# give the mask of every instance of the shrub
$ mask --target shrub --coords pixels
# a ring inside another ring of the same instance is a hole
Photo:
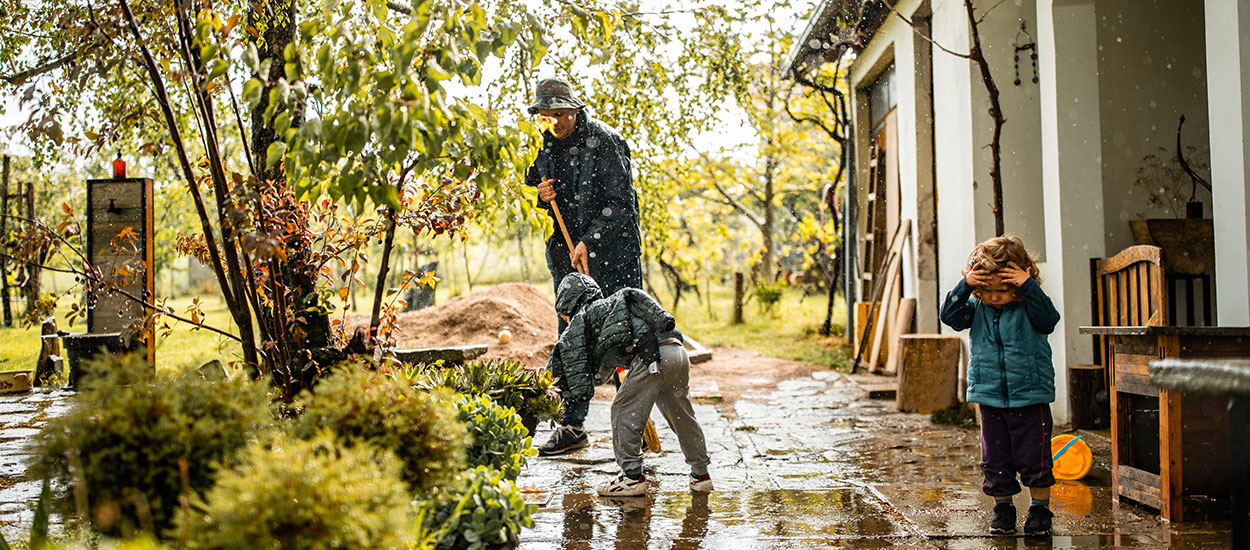
[[[753,291],[755,296],[759,301],[761,309],[767,312],[772,312],[776,305],[781,300],[786,283],[783,281],[775,281],[773,282],[762,282],[756,284]]]
[[[457,404],[459,411],[459,420],[468,424],[471,442],[467,450],[469,466],[485,466],[500,470],[509,480],[515,480],[526,463],[526,457],[538,454],[531,446],[531,440],[518,415],[511,408],[501,406],[484,396],[464,396]]]
[[[447,387],[467,395],[486,395],[500,405],[512,408],[523,417],[538,421],[559,419],[562,403],[550,373],[544,369],[530,369],[514,361],[489,360],[469,362],[461,365],[447,367],[440,365],[410,367],[400,370],[396,376],[423,387]]]
[[[344,364],[322,380],[308,393],[299,395],[303,412],[291,428],[296,437],[308,439],[323,430],[330,430],[344,444],[353,445],[365,442],[394,453],[403,463],[402,476],[414,493],[424,494],[434,489],[451,485],[455,475],[465,468],[465,450],[470,441],[466,426],[456,419],[455,397],[450,391],[422,392],[354,364]]]
[[[83,380],[83,391],[72,398],[70,410],[63,416],[51,419],[34,439],[32,476],[65,480],[91,505],[90,516],[99,532],[113,535],[136,527],[158,534],[170,524],[184,487],[180,461],[185,463],[185,487],[196,493],[209,488],[220,465],[232,465],[239,450],[252,441],[269,437],[273,427],[264,385],[243,379],[208,381],[193,372],[183,375],[162,370],[153,374],[143,357],[130,355],[103,359],[91,365],[91,375]]]
[[[368,446],[344,447],[336,443],[332,434],[321,433],[307,441],[280,438],[270,446],[254,445],[246,449],[242,466],[220,473],[218,483],[186,514],[179,514],[179,528],[186,528],[188,548],[230,550],[248,548],[319,550],[324,549],[406,549],[423,538],[418,524],[412,518],[411,498],[400,478],[400,463],[391,453]]]
[[[512,481],[505,478],[502,472],[481,466],[464,475],[461,486],[457,491],[445,494],[436,499],[419,502],[425,528],[436,535],[438,550],[457,549],[477,550],[496,545],[517,543],[521,529],[533,526],[532,515],[537,507],[526,504]]]

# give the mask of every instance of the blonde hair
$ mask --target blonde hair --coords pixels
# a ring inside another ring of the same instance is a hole
[[[977,245],[970,254],[968,264],[964,267],[963,275],[978,267],[991,272],[996,272],[1007,267],[1010,263],[1014,263],[1029,273],[1031,277],[1040,283],[1040,273],[1036,263],[1027,251],[1023,242],[1019,237],[1012,235],[1004,235],[989,239]]]

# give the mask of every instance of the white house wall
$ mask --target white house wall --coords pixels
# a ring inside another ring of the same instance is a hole
[[[937,213],[939,229],[938,266],[938,285],[942,292],[949,290],[960,278],[970,250],[977,242],[974,190],[971,184],[975,177],[973,168],[974,148],[972,104],[971,100],[972,66],[968,61],[942,52],[935,48],[933,52],[933,82],[934,150],[936,161]],[[932,4],[932,35],[936,42],[955,51],[966,53],[970,39],[966,13],[961,1],[938,1]],[[948,334],[952,331],[943,325],[941,331]],[[961,337],[967,339],[966,331]]]
[[[1204,19],[1201,4],[1168,0],[1099,0],[1095,5],[1096,17],[1102,147],[1102,170],[1106,211],[1104,219],[1107,251],[1114,252],[1134,244],[1128,221],[1140,217],[1176,217],[1172,209],[1150,207],[1148,199],[1151,185],[1137,184],[1138,172],[1152,163],[1145,159],[1153,154],[1155,164],[1163,162],[1179,170],[1176,158],[1176,131],[1179,117],[1185,114],[1184,145],[1197,150],[1186,158],[1197,168],[1209,165],[1206,51],[1204,37]],[[1204,202],[1209,216],[1211,203],[1209,194],[1200,187],[1198,198]],[[1180,172],[1174,174],[1187,191],[1188,179]]]
[[[1205,5],[1205,20],[1210,120],[1220,121],[1210,129],[1212,187],[1214,191],[1214,212],[1216,259],[1216,278],[1219,289],[1218,325],[1227,326],[1250,326],[1250,218],[1250,142],[1245,137],[1250,125],[1250,6],[1236,0],[1206,0]]]

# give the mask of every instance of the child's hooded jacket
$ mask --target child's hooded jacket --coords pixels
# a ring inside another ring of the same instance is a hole
[[[547,367],[558,380],[562,396],[566,401],[579,402],[589,400],[593,395],[593,387],[606,381],[617,367],[626,367],[636,356],[645,365],[659,360],[658,342],[660,337],[681,336],[675,330],[675,319],[647,293],[633,288],[623,288],[605,299],[599,287],[591,277],[575,272],[562,279],[557,291],[556,312],[570,317],[569,324],[552,351]]]
[[[1035,280],[1031,278],[1018,289],[1020,299],[998,309],[987,305],[972,296],[973,289],[963,278],[948,295],[940,313],[941,321],[959,332],[970,328],[971,354],[967,371],[966,401],[1000,408],[1019,407],[1053,402],[1055,398],[1054,371],[1047,335],[1053,331],[1060,318],[1060,314]]]

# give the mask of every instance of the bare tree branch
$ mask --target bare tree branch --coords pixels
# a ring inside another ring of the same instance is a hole
[[[911,28],[915,34],[941,50],[951,55],[964,59],[972,60],[971,54],[967,53],[960,53],[949,49],[921,31],[916,23],[907,17],[901,14],[890,0],[881,0],[891,11],[894,14],[907,24]]]

